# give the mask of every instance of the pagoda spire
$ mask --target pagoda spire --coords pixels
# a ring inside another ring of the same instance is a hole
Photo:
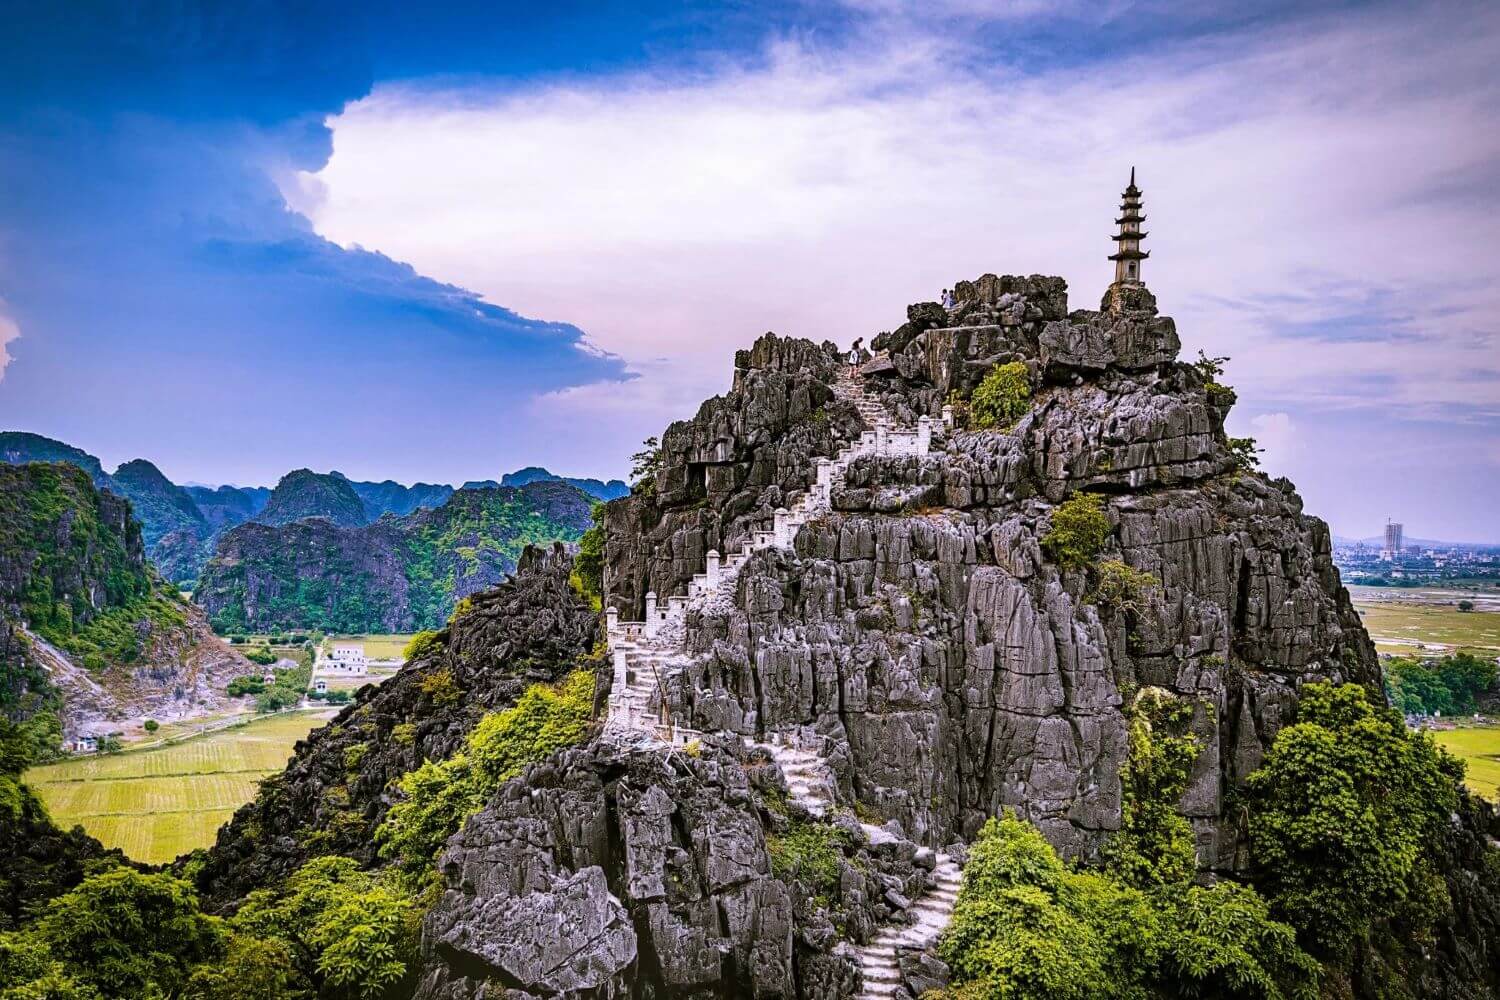
[[[1112,236],[1117,245],[1116,252],[1107,258],[1115,262],[1115,284],[1143,285],[1142,273],[1142,263],[1149,255],[1149,251],[1140,250],[1140,242],[1149,234],[1140,228],[1146,217],[1141,212],[1141,192],[1135,181],[1135,169],[1132,165],[1129,184],[1122,194],[1121,214],[1115,221],[1120,231]]]

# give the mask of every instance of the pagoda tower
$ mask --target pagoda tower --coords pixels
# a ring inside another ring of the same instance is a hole
[[[1149,256],[1149,251],[1140,250],[1140,243],[1148,234],[1140,228],[1146,217],[1140,213],[1141,203],[1141,192],[1135,182],[1135,171],[1132,166],[1130,181],[1122,196],[1121,215],[1115,220],[1120,231],[1111,237],[1117,243],[1117,251],[1108,258],[1115,262],[1115,284],[1143,285],[1141,262]]]

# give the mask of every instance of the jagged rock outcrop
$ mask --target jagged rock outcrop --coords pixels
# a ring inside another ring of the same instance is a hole
[[[697,657],[673,693],[675,711],[692,727],[745,733],[810,726],[826,738],[846,796],[930,846],[970,836],[1000,808],[1018,809],[1068,854],[1091,856],[1120,819],[1118,769],[1126,747],[1121,692],[1149,683],[1166,687],[1200,705],[1197,729],[1207,748],[1182,808],[1196,823],[1204,864],[1233,869],[1242,838],[1225,798],[1254,767],[1307,679],[1353,680],[1379,689],[1378,665],[1332,565],[1327,527],[1305,514],[1290,484],[1239,471],[1223,432],[1224,409],[1195,368],[1175,361],[1180,344],[1174,325],[1139,297],[1119,312],[1069,311],[1060,278],[987,277],[955,287],[960,306],[913,305],[906,324],[874,341],[889,356],[865,368],[866,384],[896,418],[937,417],[949,397],[966,398],[994,364],[1021,361],[1035,386],[1026,416],[1005,431],[949,430],[926,456],[860,458],[832,497],[833,512],[801,528],[794,551],[759,552],[740,577],[733,609],[695,621],[689,631]],[[788,380],[808,400],[828,399],[836,354],[810,344],[767,338],[738,360],[735,390],[668,432],[654,496],[610,505],[608,600],[631,609],[645,590],[676,593],[704,548],[732,551],[807,467],[858,427],[783,406]],[[1120,560],[1155,582],[1129,609],[1101,605],[1090,570],[1056,565],[1042,544],[1057,504],[1081,489],[1102,495],[1112,531],[1096,561]],[[733,488],[692,493],[710,454]],[[767,412],[787,414],[773,432],[756,435]],[[645,545],[627,543],[646,523]]]

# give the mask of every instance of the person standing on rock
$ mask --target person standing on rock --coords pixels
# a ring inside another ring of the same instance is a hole
[[[858,338],[853,344],[848,354],[847,359],[850,369],[849,375],[851,379],[857,377],[861,356],[860,350],[859,346],[863,338]]]
[[[944,308],[950,310],[954,308],[955,304],[954,293],[949,289],[945,288],[942,293],[941,301]]]

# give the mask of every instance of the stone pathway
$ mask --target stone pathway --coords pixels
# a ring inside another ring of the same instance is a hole
[[[621,742],[685,744],[703,734],[672,723],[665,708],[665,687],[689,661],[684,645],[687,610],[734,600],[736,575],[756,551],[772,546],[791,547],[802,526],[829,509],[832,488],[841,484],[849,464],[863,455],[922,455],[928,452],[932,427],[931,418],[923,417],[915,430],[894,428],[882,403],[865,393],[861,380],[842,369],[834,382],[835,395],[853,401],[866,428],[859,441],[839,451],[833,459],[820,458],[813,488],[803,493],[790,508],[777,509],[771,529],[755,531],[737,552],[725,559],[716,551],[708,552],[704,572],[695,575],[686,594],[670,596],[662,605],[654,593],[647,595],[645,621],[621,622],[615,608],[607,610],[607,636],[615,670],[604,734]],[[933,874],[933,885],[908,909],[915,922],[888,925],[856,953],[864,984],[862,998],[890,997],[900,982],[897,947],[926,948],[935,943],[951,916],[960,880],[958,865],[940,853]],[[766,751],[782,769],[792,798],[816,818],[826,816],[836,805],[836,783],[828,763],[818,752],[800,745],[791,733],[769,733],[762,742],[746,738],[747,745]],[[893,836],[876,826],[861,824],[873,844]]]
[[[932,887],[914,902],[909,911],[915,921],[908,925],[887,925],[871,941],[857,950],[856,959],[861,969],[863,984],[859,997],[863,1000],[878,1000],[893,996],[901,980],[897,957],[898,948],[928,949],[935,944],[951,918],[961,882],[961,870],[949,856],[938,854]]]

